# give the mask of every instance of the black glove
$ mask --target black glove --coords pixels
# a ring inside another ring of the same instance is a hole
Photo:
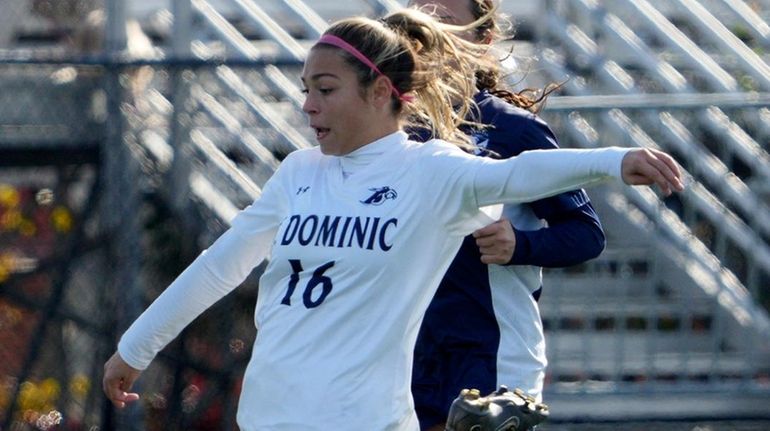
[[[481,397],[477,389],[463,389],[460,394],[451,405],[445,431],[528,431],[546,419],[549,413],[547,405],[540,403],[517,388],[513,392],[503,385],[498,390],[485,397]]]

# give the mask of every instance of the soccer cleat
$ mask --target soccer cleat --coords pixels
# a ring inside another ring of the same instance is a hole
[[[526,394],[518,388],[511,391],[505,386],[501,385],[499,389],[485,397],[481,397],[478,389],[463,389],[460,394],[452,403],[447,421],[445,431],[528,431],[546,419],[549,413],[547,405],[538,402],[532,397]]]

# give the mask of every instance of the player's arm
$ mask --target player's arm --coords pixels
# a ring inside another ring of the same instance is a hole
[[[198,316],[241,283],[252,269],[261,262],[268,251],[275,235],[275,228],[249,232],[242,226],[236,226],[237,220],[232,227],[194,261],[132,324],[121,338],[116,352],[106,364],[103,385],[105,394],[119,408],[135,400],[137,395],[128,392],[140,371],[146,369],[157,354],[191,322]]]
[[[672,157],[661,151],[650,149],[626,149],[615,147],[587,150],[577,150],[569,149],[528,151],[507,160],[485,160],[476,163],[484,166],[476,166],[473,183],[477,207],[501,203],[517,203],[528,202],[559,194],[577,188],[597,183],[612,177],[622,179],[627,185],[657,185],[665,195],[684,189],[680,171]]]
[[[490,140],[499,143],[500,156],[507,159],[477,173],[475,188],[483,195],[490,191],[502,198],[504,203],[530,202],[573,190],[601,181],[603,177],[616,177],[631,185],[657,185],[664,195],[669,195],[674,191],[683,189],[680,170],[671,156],[658,150],[638,148],[633,149],[605,148],[586,151],[558,149],[557,139],[547,124],[535,116],[525,119],[522,127],[522,121],[513,121],[515,115],[496,117],[495,128],[490,133]],[[549,160],[548,154],[552,151],[563,153]],[[484,196],[478,195],[481,206],[488,204]],[[508,170],[504,174],[498,170]]]
[[[479,208],[493,204],[531,202],[605,180],[612,177],[621,179],[629,185],[658,184],[664,193],[669,194],[674,190],[683,190],[681,174],[674,160],[668,155],[660,151],[648,149],[625,149],[616,147],[586,150],[561,149],[528,151],[506,160],[495,160],[469,155],[457,150],[451,151],[448,144],[436,144],[427,143],[423,145],[428,155],[423,172],[430,177],[426,181],[427,199],[450,231],[464,236],[484,226],[472,222]]]
[[[121,338],[116,352],[105,364],[103,387],[105,393],[115,406],[122,407],[138,398],[137,394],[128,392],[142,370],[146,369],[157,354],[193,320],[204,311],[239,285],[267,255],[278,227],[288,211],[285,188],[276,174],[266,184],[261,197],[243,211],[232,221],[230,229],[221,236],[206,250],[197,257],[131,325]]]

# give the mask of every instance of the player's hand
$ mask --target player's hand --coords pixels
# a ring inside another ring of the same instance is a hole
[[[474,232],[473,235],[481,253],[481,261],[486,264],[497,264],[501,265],[509,263],[513,256],[516,245],[516,237],[512,226],[508,219],[502,218],[501,219],[489,225]]]
[[[678,166],[672,157],[661,151],[653,149],[644,149],[641,148],[632,150],[625,155],[622,161],[622,178],[625,183],[631,185],[646,185],[657,184],[665,196],[669,195],[674,191],[682,191],[684,187],[682,180],[682,175]]]
[[[129,392],[134,383],[141,373],[141,371],[130,367],[120,356],[116,351],[111,358],[106,362],[104,366],[103,389],[106,395],[117,408],[123,408],[128,404],[140,399],[138,394]]]

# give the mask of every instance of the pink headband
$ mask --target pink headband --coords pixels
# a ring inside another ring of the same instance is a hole
[[[380,71],[376,65],[357,49],[342,39],[336,36],[325,34],[318,40],[317,44],[328,44],[342,49],[352,55],[379,75],[384,76],[387,80],[392,92],[401,100],[405,102],[410,102],[414,100],[414,96],[407,94],[401,94],[396,87],[392,84],[391,80]]]

